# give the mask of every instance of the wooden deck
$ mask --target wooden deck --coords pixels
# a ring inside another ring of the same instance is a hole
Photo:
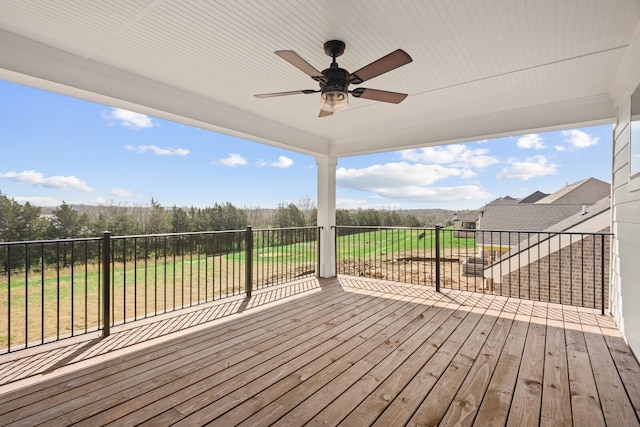
[[[172,425],[308,425],[381,426],[416,425],[511,425],[640,426],[640,368],[612,320],[594,310],[473,293],[447,290],[440,294],[427,287],[340,276],[336,279],[309,280],[255,292],[252,299],[232,298],[182,312],[115,328],[110,338],[84,337],[0,357],[0,425]]]

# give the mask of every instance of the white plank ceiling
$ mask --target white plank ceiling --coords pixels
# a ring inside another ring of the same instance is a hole
[[[0,0],[0,78],[5,79],[186,123],[309,154],[343,156],[491,137],[613,121],[616,79],[627,56],[640,54],[632,43],[640,18],[640,0],[352,0],[310,1],[288,0],[219,1],[203,0]],[[407,100],[397,105],[352,98],[348,110],[319,119],[319,94],[260,99],[252,95],[259,93],[318,88],[316,82],[272,52],[292,49],[321,71],[331,63],[323,50],[323,42],[336,38],[346,43],[346,53],[337,59],[341,67],[353,71],[400,47],[410,54],[414,62],[363,83],[362,87],[409,93]]]

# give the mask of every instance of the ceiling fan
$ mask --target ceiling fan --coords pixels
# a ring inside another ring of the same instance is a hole
[[[335,112],[345,109],[349,104],[348,93],[355,97],[397,104],[401,102],[406,98],[408,94],[364,88],[349,89],[350,84],[359,84],[392,70],[412,62],[412,58],[404,51],[399,49],[351,73],[337,65],[336,58],[344,53],[345,43],[338,40],[331,40],[324,44],[325,53],[332,58],[332,62],[328,68],[320,72],[292,50],[281,50],[274,53],[307,74],[314,80],[319,83],[320,89],[316,90],[310,89],[262,94],[255,94],[259,98],[266,98],[299,94],[321,93],[322,102],[319,117],[323,117],[331,115]]]

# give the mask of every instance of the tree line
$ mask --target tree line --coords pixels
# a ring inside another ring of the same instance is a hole
[[[261,228],[284,229],[315,226],[317,222],[317,210],[314,203],[308,198],[298,203],[281,204],[274,210],[245,209],[239,208],[228,202],[202,208],[164,207],[153,198],[148,207],[124,206],[74,207],[64,202],[46,213],[40,208],[27,203],[22,204],[0,193],[0,242],[55,241],[45,245],[15,244],[11,246],[0,246],[0,273],[37,269],[45,265],[58,265],[62,267],[97,261],[100,257],[100,241],[94,238],[101,236],[104,231],[109,230],[112,236],[132,236],[174,234],[171,238],[150,238],[116,239],[112,241],[112,256],[114,261],[173,257],[192,252],[217,255],[244,250],[245,241],[242,234],[232,233],[215,236],[211,234],[175,234],[214,231],[243,230],[254,221],[261,222]],[[415,217],[391,211],[362,210],[350,211],[339,208],[336,213],[337,225],[352,226],[420,226]],[[261,244],[273,247],[315,240],[315,232],[310,229],[301,232],[275,231],[261,237]],[[272,218],[265,220],[258,213],[270,212]],[[80,241],[67,239],[85,239]]]
[[[259,217],[259,208],[239,208],[228,202],[216,203],[212,206],[203,208],[189,207],[179,207],[165,208],[156,199],[151,199],[150,205],[144,207],[128,206],[102,206],[89,209],[78,209],[64,202],[51,210],[49,214],[44,214],[42,208],[32,205],[28,202],[21,204],[0,192],[0,241],[8,242],[15,241],[67,239],[100,236],[106,229],[116,236],[232,230],[244,229],[249,225],[265,228],[286,228],[312,226],[317,225],[317,210],[314,202],[308,197],[297,203],[280,204],[275,210],[269,210],[271,218]],[[416,217],[388,210],[360,209],[356,210],[336,209],[336,224],[342,226],[423,226]]]

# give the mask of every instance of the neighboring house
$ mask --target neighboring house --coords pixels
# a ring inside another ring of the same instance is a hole
[[[489,262],[482,275],[495,290],[499,289],[499,294],[570,304],[581,304],[598,308],[602,306],[603,295],[607,295],[609,283],[609,237],[589,234],[609,231],[611,201],[609,184],[593,178],[589,178],[568,186],[550,195],[537,192],[523,199],[502,198],[490,203],[479,210],[478,230],[476,240],[480,256]],[[609,299],[604,297],[605,308]],[[587,282],[596,286],[584,286]],[[605,287],[603,294],[601,284]]]
[[[479,214],[478,211],[471,211],[473,212],[455,213],[453,220],[453,224],[455,231],[455,237],[470,238],[474,238],[477,226],[478,218]],[[469,230],[471,231],[464,231]]]
[[[535,203],[547,196],[549,195],[544,193],[537,191],[530,195],[520,200],[519,203]]]
[[[477,231],[484,231],[477,234],[476,242],[480,251],[479,255],[487,258],[489,262],[495,261],[514,246],[527,237],[527,232],[536,232],[544,230],[565,231],[558,226],[565,220],[573,215],[581,213],[590,206],[610,197],[611,189],[610,184],[594,178],[589,178],[564,187],[553,194],[547,195],[538,191],[522,199],[515,199],[508,196],[495,200],[478,210]],[[490,230],[500,230],[500,232],[490,232]]]
[[[603,303],[608,308],[609,271],[610,255],[610,236],[589,234],[610,232],[610,197],[606,197],[596,203],[554,225],[542,233],[530,234],[484,270],[484,279],[491,280],[494,288],[500,288],[500,295],[509,295],[518,297],[601,308]]]

